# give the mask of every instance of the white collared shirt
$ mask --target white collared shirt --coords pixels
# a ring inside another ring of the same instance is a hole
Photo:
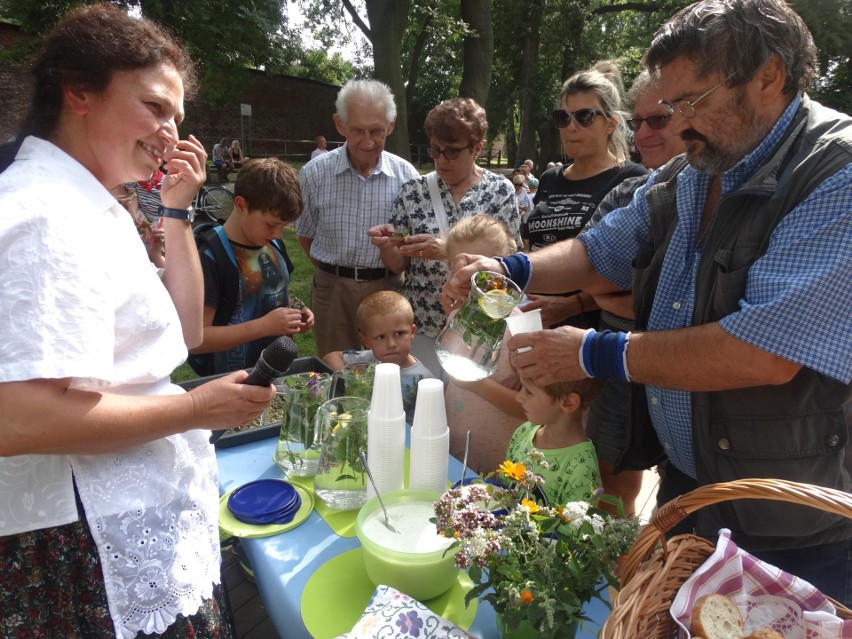
[[[0,178],[0,382],[71,378],[71,387],[125,395],[173,394],[183,391],[169,383],[169,373],[187,357],[176,307],[147,257],[131,217],[89,171],[50,142],[27,137],[13,165]],[[105,455],[24,455],[0,459],[0,536],[70,523],[78,519],[72,474],[101,558],[108,598],[117,636],[132,637],[140,630],[160,633],[180,614],[194,614],[219,578],[218,501],[215,455],[205,430],[194,430]]]

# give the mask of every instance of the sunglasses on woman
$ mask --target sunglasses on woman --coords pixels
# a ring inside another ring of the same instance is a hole
[[[670,115],[658,115],[645,118],[636,118],[626,120],[626,124],[629,129],[634,132],[638,132],[643,122],[645,122],[651,130],[659,130],[666,127],[672,116]]]
[[[582,127],[586,128],[592,125],[598,115],[605,115],[602,111],[588,108],[572,112],[568,112],[562,109],[553,110],[552,117],[557,128],[566,128],[570,123],[572,118]]]

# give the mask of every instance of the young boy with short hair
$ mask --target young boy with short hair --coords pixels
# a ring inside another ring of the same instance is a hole
[[[521,381],[522,387],[517,396],[517,400],[522,406],[529,421],[517,428],[508,446],[507,459],[518,462],[525,458],[533,447],[542,453],[549,467],[536,470],[545,480],[543,491],[550,505],[563,506],[568,502],[587,499],[601,484],[594,445],[586,436],[583,421],[584,416],[592,400],[596,397],[603,385],[601,380],[592,378],[568,382],[560,382],[541,387],[522,377]]]
[[[188,362],[200,376],[248,368],[255,364],[262,350],[279,336],[306,332],[314,323],[313,313],[299,301],[289,297],[288,288],[292,266],[281,239],[284,226],[297,218],[303,208],[297,171],[276,158],[248,160],[244,163],[234,187],[234,211],[222,226],[216,226],[204,232],[199,239],[199,250],[204,279],[204,331],[202,343],[192,351]]]
[[[406,297],[395,291],[378,291],[369,295],[360,303],[356,312],[356,321],[360,338],[367,350],[357,350],[333,351],[324,356],[324,361],[335,370],[339,370],[346,365],[358,363],[393,363],[399,365],[402,389],[403,402],[409,424],[413,418],[418,382],[422,379],[435,377],[429,369],[411,354],[411,342],[416,330],[413,310]]]

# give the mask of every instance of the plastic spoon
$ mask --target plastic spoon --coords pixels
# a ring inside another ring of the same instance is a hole
[[[389,521],[388,513],[380,495],[372,475],[367,464],[366,458],[363,451],[359,451],[359,455],[360,461],[365,471],[376,494],[376,495],[384,514],[384,524],[393,533],[399,534],[399,531],[392,526]]]

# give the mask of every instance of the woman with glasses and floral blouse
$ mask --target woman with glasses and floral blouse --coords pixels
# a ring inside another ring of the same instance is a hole
[[[602,61],[589,69],[576,73],[563,84],[560,97],[560,108],[553,112],[554,121],[559,130],[564,152],[572,161],[564,166],[557,166],[546,171],[540,177],[538,190],[534,199],[535,208],[521,228],[525,249],[534,251],[578,235],[608,192],[625,179],[647,173],[643,167],[629,161],[625,131],[620,124],[622,108],[621,74],[612,62]],[[550,326],[566,323],[583,327],[593,327],[598,319],[588,311],[598,308],[591,296],[584,293],[573,292],[569,294],[544,296],[530,295],[531,301],[523,310],[541,308],[543,323]]]
[[[485,213],[505,223],[520,244],[517,231],[520,223],[514,188],[509,180],[477,165],[476,158],[482,150],[488,127],[485,110],[472,99],[457,98],[442,102],[428,113],[424,127],[431,144],[427,151],[435,163],[435,171],[405,183],[394,204],[388,224],[379,225],[368,230],[374,245],[380,249],[383,262],[388,269],[398,273],[405,271],[405,281],[402,290],[414,308],[417,331],[412,348],[412,353],[434,372],[441,370],[434,349],[434,340],[446,323],[446,316],[439,300],[439,293],[449,273],[444,241],[448,230],[459,221],[476,213]]]

